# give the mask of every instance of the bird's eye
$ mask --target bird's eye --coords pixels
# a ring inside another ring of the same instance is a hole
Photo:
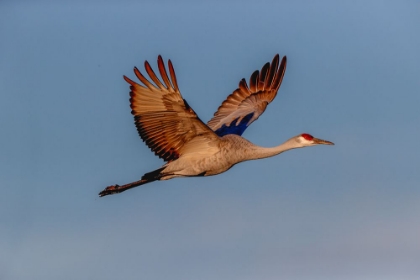
[[[314,137],[312,135],[304,133],[305,134],[300,135],[307,140],[309,140],[309,141],[313,139]]]

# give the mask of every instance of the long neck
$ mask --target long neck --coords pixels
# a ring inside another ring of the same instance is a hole
[[[249,160],[265,158],[274,156],[286,151],[297,148],[298,148],[302,147],[296,143],[297,142],[292,140],[294,139],[290,139],[285,142],[275,147],[267,148],[258,146],[254,146],[254,147],[253,151],[248,155],[250,156]]]

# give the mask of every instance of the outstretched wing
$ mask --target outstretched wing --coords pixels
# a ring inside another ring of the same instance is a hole
[[[246,128],[264,112],[268,104],[274,99],[281,84],[286,68],[287,61],[286,56],[283,57],[279,66],[279,55],[277,54],[274,58],[271,64],[267,63],[262,67],[261,71],[256,71],[251,75],[249,83],[249,88],[244,78],[241,80],[237,89],[230,95],[227,98],[218,109],[214,116],[207,124],[217,135],[222,136],[228,134],[233,134],[242,135]]]
[[[145,63],[145,69],[150,78],[155,84],[153,84],[144,77],[137,68],[134,68],[134,73],[143,85],[141,85],[124,76],[124,79],[131,85],[130,100],[131,107],[137,129],[140,136],[150,149],[158,156],[166,161],[173,161],[179,157],[183,146],[197,136],[203,137],[209,141],[213,140],[217,141],[218,136],[201,121],[196,114],[184,99],[183,99],[179,90],[174,70],[170,60],[168,61],[170,80],[167,74],[164,63],[160,55],[158,58],[158,67],[163,83],[159,79],[154,72],[147,61]]]

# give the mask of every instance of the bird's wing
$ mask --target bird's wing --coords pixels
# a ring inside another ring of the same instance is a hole
[[[193,110],[182,97],[179,90],[174,70],[170,59],[168,62],[170,78],[168,77],[162,57],[158,56],[158,67],[163,83],[159,79],[154,72],[147,61],[145,63],[145,69],[150,78],[155,84],[153,84],[144,77],[137,68],[134,68],[134,73],[143,85],[141,85],[124,76],[124,79],[131,85],[130,100],[131,107],[137,129],[140,136],[150,149],[158,156],[166,161],[172,161],[178,158],[182,153],[183,146],[197,136],[203,137],[212,141],[218,141],[219,137],[205,124],[201,121]]]
[[[222,136],[228,134],[233,134],[242,135],[245,129],[263,113],[270,102],[274,99],[281,84],[286,68],[287,61],[286,56],[283,57],[279,66],[279,55],[277,54],[274,58],[271,64],[267,63],[262,67],[261,71],[256,71],[251,75],[249,83],[249,88],[244,78],[240,81],[239,86],[233,93],[228,96],[215,113],[213,118],[207,124],[217,135]]]

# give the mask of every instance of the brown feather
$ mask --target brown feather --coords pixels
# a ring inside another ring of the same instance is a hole
[[[182,148],[190,141],[198,136],[217,140],[218,136],[201,121],[193,110],[185,101],[182,97],[179,91],[174,69],[172,64],[169,60],[169,64],[170,80],[167,74],[162,58],[158,56],[158,68],[164,84],[159,79],[147,61],[145,63],[145,69],[150,78],[156,85],[154,85],[135,67],[134,72],[137,77],[145,86],[138,84],[124,75],[124,79],[130,84],[130,105],[134,119],[139,135],[151,150],[157,155],[166,161],[172,161],[178,158],[182,153]]]
[[[176,92],[179,92],[179,90],[176,77],[175,73],[171,60],[168,60],[168,65],[169,69],[172,82],[173,87]]]
[[[172,89],[172,86],[168,77],[163,60],[161,56],[159,54],[158,59],[158,67],[160,74],[161,75],[163,80],[165,84],[167,89]]]
[[[279,55],[277,54],[273,59],[272,64],[271,62],[271,67],[269,72],[268,77],[266,80],[265,88],[266,88],[270,87],[277,72],[278,68],[279,59]]]
[[[259,79],[258,84],[258,90],[264,90],[266,80],[267,76],[267,73],[270,66],[270,63],[266,63],[261,70]]]
[[[154,81],[155,85],[157,85],[160,89],[164,89],[164,87],[154,72],[150,65],[146,60],[145,63],[145,67],[146,71],[151,79]]]
[[[267,62],[260,71],[256,70],[252,74],[249,81],[249,88],[244,78],[239,83],[239,87],[231,94],[227,98],[221,105],[215,113],[213,118],[208,122],[208,126],[215,131],[222,127],[224,125],[229,126],[233,121],[237,119],[237,124],[246,116],[251,113],[254,113],[247,125],[251,124],[254,121],[265,111],[267,105],[274,99],[281,84],[285,72],[287,61],[286,56],[283,57],[279,67],[279,55],[277,54],[273,59],[271,64]]]
[[[249,86],[251,91],[253,92],[257,92],[258,91],[257,87],[259,72],[257,69],[256,71],[254,71],[250,78],[250,86]]]

